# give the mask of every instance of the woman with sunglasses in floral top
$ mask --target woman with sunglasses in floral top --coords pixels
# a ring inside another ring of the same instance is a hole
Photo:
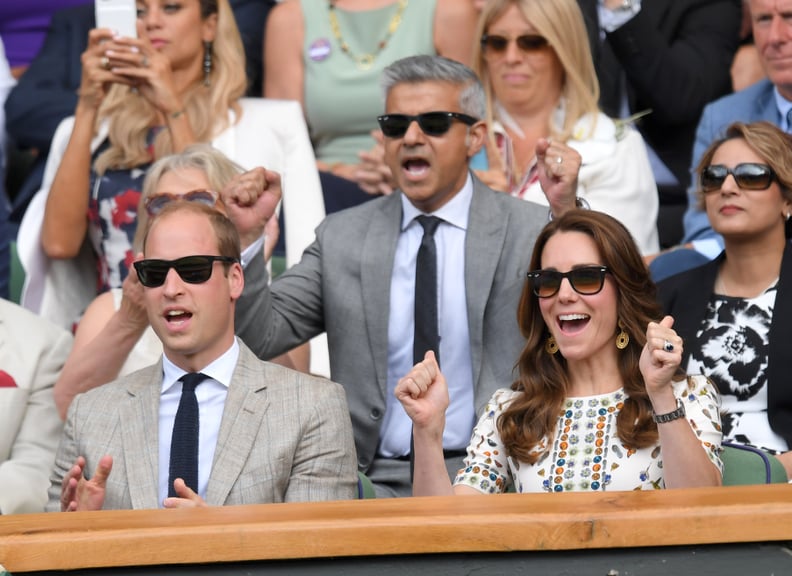
[[[713,229],[723,236],[725,249],[716,260],[668,278],[658,284],[659,297],[665,311],[677,318],[676,328],[687,344],[683,360],[688,372],[706,374],[716,383],[723,398],[723,434],[727,441],[751,445],[776,453],[792,478],[792,389],[789,385],[792,363],[789,345],[792,340],[792,250],[789,243],[792,208],[792,139],[771,123],[758,122],[752,124],[734,123],[726,131],[724,138],[713,143],[703,155],[697,170],[699,207],[705,211]]]
[[[579,171],[577,196],[588,202],[592,208],[613,215],[630,230],[643,254],[656,253],[659,247],[656,224],[659,202],[657,190],[645,145],[639,133],[627,125],[617,124],[598,110],[599,89],[582,14],[575,0],[490,0],[482,11],[478,31],[479,44],[474,48],[473,65],[485,88],[488,103],[487,118],[490,134],[486,153],[474,158],[472,165],[481,179],[491,187],[546,206],[547,202],[538,181],[536,151],[538,142],[545,138],[553,141],[546,157],[555,159],[557,175]]]
[[[414,495],[479,494],[506,492],[548,492],[652,489],[719,485],[721,481],[720,428],[717,392],[706,376],[685,377],[679,370],[684,348],[669,316],[663,318],[655,299],[655,289],[633,239],[625,227],[607,215],[593,211],[573,210],[550,222],[537,239],[517,315],[526,343],[517,364],[520,373],[510,389],[496,390],[473,431],[465,462],[452,485],[445,472],[441,442],[449,391],[432,352],[398,383],[395,393],[412,420],[415,458]]]

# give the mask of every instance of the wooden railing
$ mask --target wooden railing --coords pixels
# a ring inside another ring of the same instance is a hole
[[[776,485],[726,488],[584,494],[512,494],[488,497],[444,497],[242,506],[202,509],[122,511],[21,515],[0,517],[0,563],[13,573],[104,567],[215,563],[261,560],[419,554],[625,548],[744,542],[792,541],[792,485]]]

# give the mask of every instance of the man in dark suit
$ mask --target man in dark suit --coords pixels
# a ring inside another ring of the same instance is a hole
[[[601,90],[600,106],[605,113],[616,118],[651,110],[650,114],[637,121],[636,125],[648,145],[660,196],[658,227],[661,246],[667,247],[677,243],[682,238],[682,215],[687,203],[686,190],[690,182],[689,168],[697,123],[705,104],[731,91],[730,66],[737,47],[741,13],[741,0],[578,0],[587,26]]]
[[[261,357],[271,357],[327,331],[332,379],[345,386],[352,419],[360,468],[372,479],[378,496],[410,495],[410,419],[393,395],[396,382],[411,369],[414,359],[415,302],[418,248],[424,234],[421,218],[428,215],[441,219],[434,236],[437,250],[437,323],[440,359],[453,384],[444,443],[450,475],[459,468],[477,415],[495,389],[512,384],[512,369],[524,343],[516,321],[516,311],[535,237],[548,219],[547,209],[489,189],[469,173],[468,163],[486,139],[483,88],[474,73],[462,64],[436,56],[418,56],[394,62],[385,70],[386,114],[380,120],[385,133],[385,157],[399,185],[397,192],[327,217],[317,230],[316,242],[307,249],[300,262],[279,276],[269,288],[261,263],[254,261],[245,269],[246,289],[239,303],[238,335]],[[541,181],[555,215],[574,206],[580,156],[543,140],[537,147]]]
[[[63,435],[55,460],[48,509],[66,511],[108,509],[132,509],[347,499],[356,497],[357,478],[352,429],[343,389],[337,384],[259,360],[234,336],[234,312],[245,281],[240,261],[240,238],[232,221],[212,207],[188,202],[172,202],[153,218],[143,242],[143,259],[134,263],[143,289],[148,320],[164,348],[158,363],[77,396],[70,405]]]

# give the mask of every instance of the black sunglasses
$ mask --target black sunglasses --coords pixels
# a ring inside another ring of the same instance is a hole
[[[528,272],[527,277],[531,281],[533,292],[538,298],[546,298],[554,296],[559,290],[562,280],[566,278],[574,290],[581,295],[593,295],[599,293],[604,285],[605,274],[609,271],[606,266],[583,266],[564,273],[554,270],[539,270]]]
[[[701,170],[700,181],[703,192],[710,192],[719,190],[730,173],[739,187],[745,190],[766,190],[776,178],[776,174],[769,165],[758,163],[741,163],[732,168],[722,165],[710,165]]]
[[[163,285],[170,269],[174,269],[183,281],[192,284],[200,284],[209,280],[212,274],[214,262],[222,262],[227,265],[238,261],[234,258],[225,256],[197,255],[184,257],[174,260],[149,259],[133,262],[142,286],[150,288],[155,288]]]
[[[399,138],[404,136],[412,122],[416,121],[423,132],[430,136],[440,136],[446,133],[450,128],[453,120],[457,120],[469,126],[474,124],[479,120],[466,114],[454,112],[436,111],[416,115],[394,114],[379,115],[377,119],[384,136],[391,138]]]
[[[514,40],[521,51],[525,53],[534,52],[545,48],[549,43],[544,36],[527,34],[516,37]],[[483,35],[480,40],[483,51],[495,54],[501,54],[505,52],[511,39],[498,35]]]

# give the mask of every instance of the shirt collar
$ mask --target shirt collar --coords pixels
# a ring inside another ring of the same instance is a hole
[[[781,117],[781,126],[785,131],[789,132],[792,127],[787,120],[787,116],[792,108],[792,103],[781,95],[777,87],[774,87],[773,92],[776,105]]]
[[[472,178],[469,171],[468,171],[465,183],[460,191],[444,205],[436,211],[431,214],[454,226],[463,230],[467,229],[470,208],[473,192],[473,185]],[[425,213],[420,211],[412,204],[404,193],[401,194],[402,212],[401,232],[406,230],[415,219],[416,217]]]
[[[234,341],[227,351],[208,365],[199,371],[227,388],[230,384],[234,370],[238,360],[240,349],[237,339],[234,336]],[[187,372],[170,361],[163,352],[162,360],[163,370],[163,375],[161,393],[167,392]]]

